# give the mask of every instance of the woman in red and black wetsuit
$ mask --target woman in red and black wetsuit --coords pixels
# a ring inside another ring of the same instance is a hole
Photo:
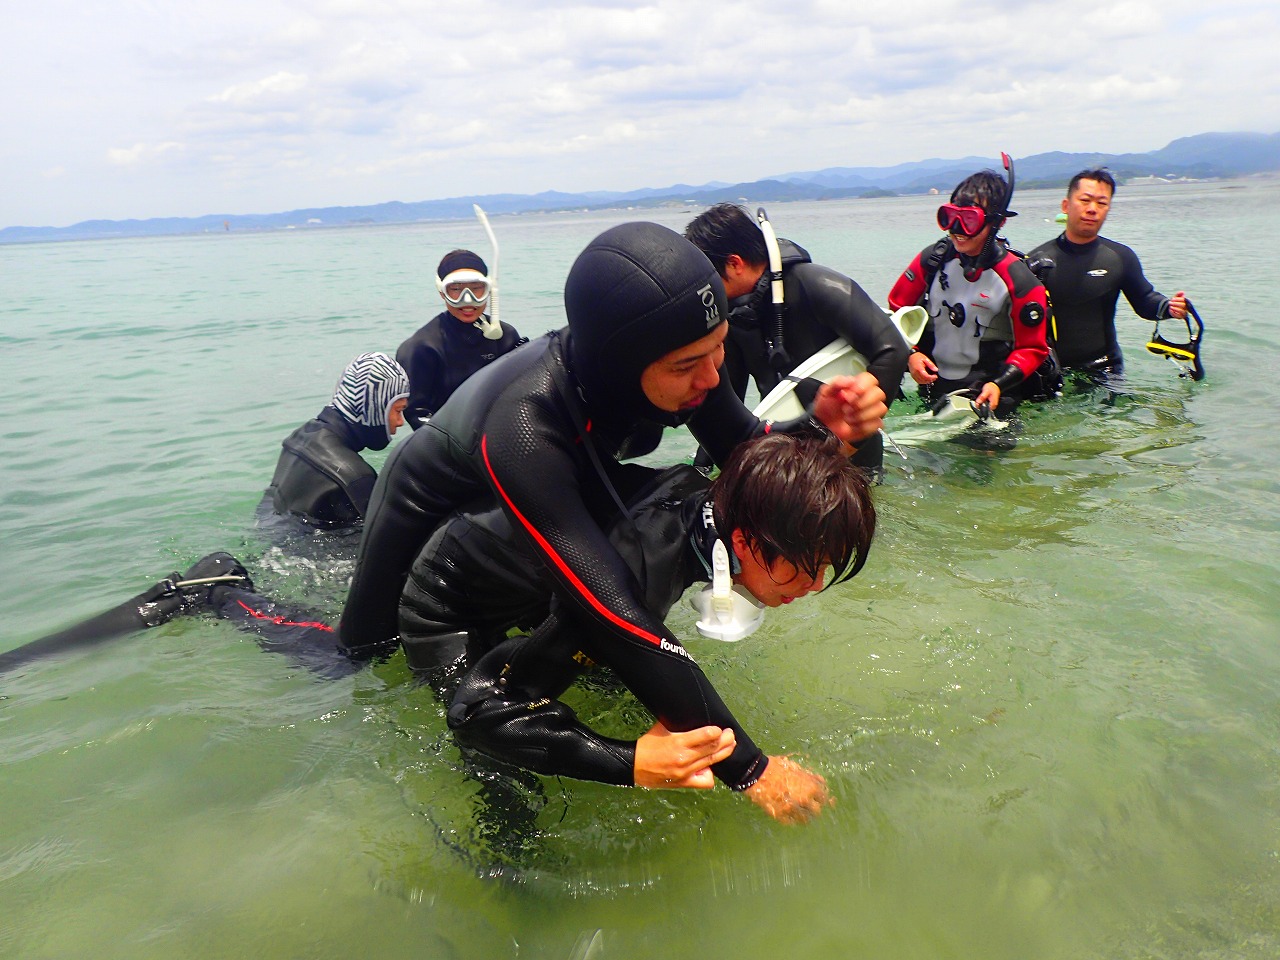
[[[1004,415],[1021,400],[1053,393],[1056,363],[1043,371],[1047,385],[1037,375],[1050,356],[1046,336],[1049,307],[1045,289],[1023,260],[995,235],[1008,217],[1012,188],[997,172],[982,171],[963,180],[938,212],[938,223],[949,235],[919,253],[897,281],[888,296],[891,309],[920,304],[926,306],[930,318],[925,332],[909,357],[908,369],[927,402],[936,402],[950,392],[963,389],[975,390],[975,405],[987,404]]]

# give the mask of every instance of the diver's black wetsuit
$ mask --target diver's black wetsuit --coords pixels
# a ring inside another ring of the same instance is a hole
[[[783,342],[791,369],[841,336],[867,360],[867,370],[875,376],[890,403],[898,394],[911,351],[883,309],[853,280],[825,266],[812,263],[807,252],[789,239],[779,238],[778,243],[782,255],[784,298]],[[753,379],[762,398],[779,382],[781,374],[770,365],[767,340],[775,325],[770,274],[766,269],[753,291],[732,301],[724,370],[739,398],[745,397],[748,376]],[[883,446],[879,433],[860,447],[854,463],[874,471],[883,465]],[[812,400],[812,392],[799,387],[802,401]]]
[[[348,527],[359,523],[365,514],[376,479],[376,472],[359,455],[359,451],[366,448],[359,427],[346,419],[333,406],[326,406],[316,418],[303,424],[282,442],[283,449],[267,492],[276,513],[292,515],[309,525],[324,528]]]
[[[411,386],[409,403],[405,411],[406,420],[415,430],[438,410],[463,381],[498,357],[508,353],[524,341],[514,327],[502,321],[502,336],[498,339],[487,339],[476,324],[461,321],[446,311],[436,316],[402,343],[396,352],[396,359],[408,374]]]
[[[401,603],[402,639],[411,665],[424,655],[432,666],[444,659],[436,650],[444,629],[466,636],[467,668],[449,710],[449,723],[460,742],[504,761],[539,772],[624,785],[633,784],[635,741],[604,737],[578,722],[574,712],[557,699],[577,676],[594,665],[595,658],[580,642],[588,634],[550,593],[551,584],[540,577],[537,561],[522,554],[506,514],[498,506],[455,514],[437,530],[414,564]],[[690,465],[660,472],[628,505],[633,517],[612,523],[608,538],[635,573],[646,604],[655,617],[663,618],[689,584],[707,579],[708,559],[717,534],[704,509],[709,482]],[[530,636],[504,637],[508,625],[540,623]],[[705,694],[715,697],[708,681],[699,679]],[[638,654],[634,670],[649,672]]]
[[[668,730],[683,731],[711,724],[735,729],[739,741],[733,755],[714,769],[728,785],[745,789],[763,772],[763,758],[680,643],[646,604],[633,574],[602,529],[615,506],[591,462],[574,419],[582,421],[608,475],[624,499],[652,476],[651,469],[617,463],[619,455],[638,455],[654,449],[661,426],[635,418],[610,417],[609,405],[589,406],[573,376],[568,330],[546,335],[471,377],[440,412],[389,457],[367,518],[355,574],[341,622],[342,642],[358,656],[362,648],[380,649],[398,633],[397,614],[402,584],[421,546],[451,512],[480,498],[495,497],[530,543],[562,602],[539,632],[561,630],[561,621],[569,623],[574,645],[594,661],[609,666]],[[769,428],[747,411],[724,378],[688,422],[695,437],[720,464],[736,444]],[[538,648],[521,652],[511,666],[520,682],[543,685]],[[807,419],[783,428],[809,429]]]
[[[1084,245],[1070,242],[1064,234],[1035,248],[1029,255],[1029,262],[1041,261],[1036,271],[1049,292],[1053,308],[1054,321],[1050,334],[1063,367],[1119,374],[1123,372],[1123,356],[1117,337],[1115,314],[1118,297],[1122,291],[1136,314],[1148,320],[1162,320],[1167,316],[1169,299],[1156,291],[1144,275],[1139,258],[1129,247],[1101,236]],[[1043,261],[1052,261],[1053,267],[1047,267]]]
[[[778,243],[782,256],[785,311],[783,325],[784,343],[792,368],[841,336],[866,358],[868,369],[877,379],[888,400],[896,396],[911,352],[885,312],[855,281],[825,266],[812,263],[807,252],[791,241],[780,237]],[[725,370],[738,396],[744,398],[748,375],[753,378],[762,398],[779,382],[780,374],[770,366],[766,338],[771,332],[774,321],[770,276],[767,270],[751,293],[730,302],[730,336],[726,344]]]

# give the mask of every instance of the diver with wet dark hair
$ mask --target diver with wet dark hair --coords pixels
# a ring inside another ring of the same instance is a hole
[[[719,697],[702,700],[703,677],[686,650],[647,606],[630,569],[602,526],[617,498],[624,502],[652,477],[651,469],[619,461],[653,451],[664,427],[685,424],[720,465],[738,444],[763,432],[831,432],[844,441],[858,444],[883,426],[884,394],[870,374],[835,379],[818,390],[810,415],[781,425],[755,419],[719,374],[727,328],[724,285],[704,255],[678,234],[652,223],[627,223],[601,233],[577,258],[565,283],[568,329],[553,332],[491,364],[466,381],[435,416],[389,457],[373,495],[340,628],[342,641],[355,657],[379,653],[398,636],[400,594],[415,557],[438,526],[453,512],[488,497],[500,505],[583,633],[606,667],[662,658],[665,684],[657,689],[639,677],[622,678],[667,728],[679,732],[710,725],[737,727]],[[714,766],[716,777],[740,790],[765,777],[781,797],[791,788],[781,769],[772,778],[743,734],[733,755]]]
[[[1050,307],[1045,289],[1023,259],[997,234],[1010,217],[1014,185],[1012,160],[1004,155],[1008,179],[989,169],[962,180],[937,212],[938,225],[947,235],[918,254],[893,286],[888,298],[892,309],[919,304],[926,307],[930,320],[909,358],[908,368],[926,402],[934,404],[956,390],[970,390],[974,406],[1004,417],[1023,399],[1047,399],[1059,391],[1062,378],[1045,339]]]
[[[497,319],[488,309],[492,303],[494,290],[485,261],[471,250],[457,249],[445,254],[437,267],[436,285],[445,309],[403,342],[397,350],[396,359],[408,373],[411,390],[405,417],[414,430],[438,410],[459,385],[481,368],[527,341],[513,326]]]
[[[359,455],[363,449],[382,450],[388,445],[397,429],[403,424],[410,383],[402,367],[386,353],[361,354],[344,369],[331,400],[316,417],[301,425],[281,443],[283,448],[264,498],[275,513],[292,517],[311,527],[326,529],[350,528],[359,524],[366,513],[377,472]]]
[[[793,368],[841,336],[866,359],[867,367],[891,402],[898,394],[910,351],[883,309],[852,279],[830,268],[813,263],[809,253],[791,240],[774,236],[762,210],[756,219],[734,203],[719,203],[700,214],[685,227],[684,235],[708,257],[724,284],[729,303],[729,335],[725,344],[725,373],[739,398],[745,397],[748,377],[753,379],[762,398]],[[877,471],[883,463],[882,437],[878,434],[859,447],[858,465]],[[769,268],[776,259],[779,277]]]
[[[499,760],[548,775],[563,775],[626,786],[710,788],[715,782],[710,768],[740,749],[758,752],[757,764],[777,765],[811,789],[786,802],[749,784],[745,793],[784,822],[808,819],[829,801],[821,778],[785,757],[765,757],[739,729],[710,724],[675,735],[668,726],[694,706],[720,700],[709,679],[682,657],[653,656],[647,646],[608,644],[541,580],[515,581],[517,572],[536,573],[523,557],[507,516],[495,505],[458,513],[439,528],[415,563],[401,601],[401,640],[411,666],[433,671],[465,648],[462,676],[447,716],[459,743]],[[606,533],[633,573],[648,610],[660,620],[691,584],[708,584],[693,600],[701,636],[735,642],[755,632],[765,612],[857,574],[866,560],[875,528],[875,514],[866,478],[834,438],[772,434],[739,445],[713,483],[688,464],[662,471],[626,505]],[[664,689],[689,690],[693,705],[670,704],[649,731],[635,740],[603,737],[584,725],[559,697],[580,676],[606,660],[614,672],[645,703],[669,703]],[[529,634],[506,638],[505,630],[542,619]],[[505,564],[512,576],[491,577]],[[686,674],[699,681],[691,689]]]

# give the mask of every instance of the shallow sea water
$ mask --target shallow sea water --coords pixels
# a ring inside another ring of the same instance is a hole
[[[1194,385],[1142,348],[1151,325],[1119,310],[1130,375],[1124,396],[1077,390],[1028,414],[1016,448],[995,452],[917,438],[876,491],[882,526],[868,566],[855,581],[769,617],[760,633],[736,646],[692,638],[690,647],[758,743],[802,758],[826,776],[838,803],[808,827],[780,827],[730,792],[638,792],[554,778],[509,779],[470,769],[450,741],[440,707],[397,657],[341,681],[317,680],[220,622],[193,617],[0,679],[0,957],[708,958],[793,956],[859,958],[1268,958],[1280,955],[1280,624],[1275,374],[1280,326],[1263,295],[1280,182],[1121,188],[1107,234],[1136,248],[1158,289],[1187,289],[1206,321],[1206,381]],[[285,435],[324,404],[345,361],[367,349],[390,350],[434,313],[433,264],[454,245],[487,249],[478,224],[458,223],[0,247],[0,623],[4,651],[113,605],[215,548],[242,554],[264,589],[337,617],[355,544],[321,541],[287,553],[254,528],[253,513]],[[929,198],[769,205],[776,228],[880,298],[932,234]],[[493,218],[502,245],[502,316],[530,335],[559,325],[562,279],[576,252],[601,229],[627,218],[654,218],[680,229],[696,210]],[[1025,250],[1056,233],[1057,192],[1020,191],[1010,237]],[[572,703],[611,733],[640,732],[649,722],[635,702],[588,685]],[[692,451],[688,435],[671,434],[654,462],[678,460]],[[693,614],[681,605],[670,622],[691,638]],[[889,433],[913,420],[895,407]]]

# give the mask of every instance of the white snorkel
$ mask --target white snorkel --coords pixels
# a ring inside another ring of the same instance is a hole
[[[764,607],[742,588],[733,584],[728,552],[723,540],[717,539],[711,551],[712,581],[691,599],[691,604],[700,616],[695,627],[702,636],[729,642],[736,642],[753,633],[763,621]]]
[[[763,235],[768,254],[772,300],[774,315],[770,333],[767,337],[768,358],[772,367],[781,373],[787,372],[792,366],[783,341],[783,323],[785,314],[782,258],[776,234],[763,207],[759,207],[756,213],[756,218]]]
[[[473,210],[486,232],[492,248],[492,255],[488,278],[489,286],[489,310],[475,322],[485,338],[493,340],[502,339],[502,330],[498,314],[498,290],[499,246],[486,214],[478,204],[473,204]]]

